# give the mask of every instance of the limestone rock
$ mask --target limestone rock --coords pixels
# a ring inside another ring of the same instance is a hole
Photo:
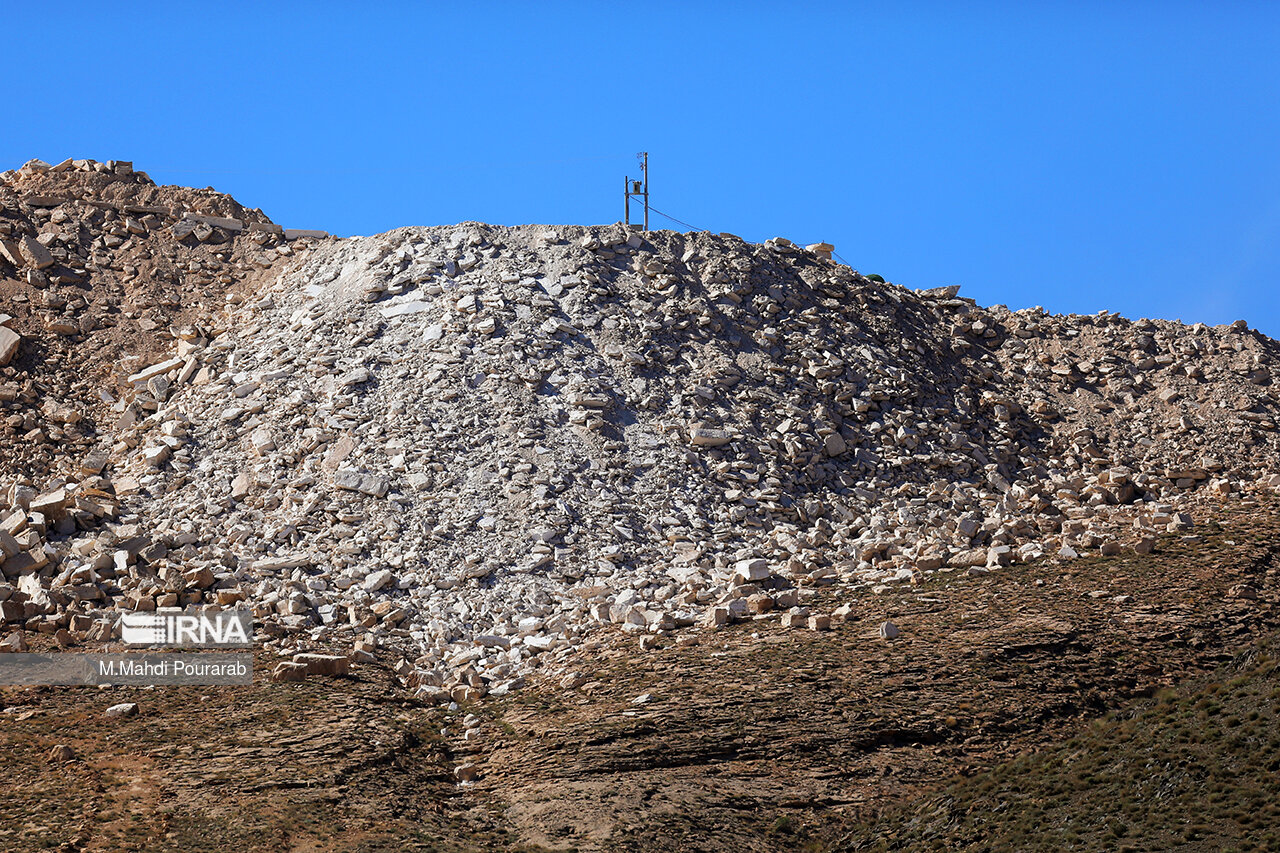
[[[36,270],[44,270],[54,265],[55,261],[48,249],[34,238],[25,234],[19,241],[19,245],[23,258],[30,267]]]
[[[305,680],[311,669],[306,662],[286,661],[280,661],[273,669],[269,679],[274,682],[300,682]]]
[[[725,445],[733,441],[732,437],[727,431],[715,429],[697,428],[690,431],[691,442],[696,446],[705,447],[717,447]]]
[[[375,592],[386,587],[394,581],[394,575],[388,568],[370,573],[365,579],[362,586],[369,592]]]
[[[0,327],[0,367],[8,365],[13,359],[17,353],[22,340],[20,335],[6,327]]]
[[[293,656],[293,663],[305,666],[307,675],[332,676],[346,675],[350,673],[350,658],[342,655],[332,655],[312,653],[300,653]]]
[[[386,494],[389,488],[389,481],[385,478],[366,472],[350,469],[341,469],[334,473],[334,484],[337,488],[350,491],[356,491],[371,496],[380,497]]]

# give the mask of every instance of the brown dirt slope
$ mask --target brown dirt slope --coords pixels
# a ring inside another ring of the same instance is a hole
[[[264,683],[242,688],[157,688],[153,690],[8,689],[4,694],[6,720],[0,742],[7,760],[0,767],[0,848],[8,851],[57,849],[95,851],[144,850],[365,850],[458,851],[517,848],[486,814],[477,811],[453,782],[449,752],[434,729],[433,714],[391,687],[386,671],[370,668],[357,677],[286,685]],[[102,711],[120,701],[137,701],[142,709],[136,718],[104,719]],[[52,762],[49,752],[58,743],[73,747],[75,759]]]
[[[358,667],[355,678],[239,688],[173,688],[135,691],[5,690],[0,746],[11,759],[0,768],[0,845],[7,849],[284,850],[744,850],[843,849],[872,838],[862,821],[893,811],[953,780],[1079,736],[1094,719],[1182,681],[1211,672],[1280,626],[1275,562],[1280,518],[1268,504],[1202,525],[1200,542],[1168,537],[1154,556],[1083,559],[1065,567],[1045,564],[977,576],[958,572],[854,602],[853,619],[829,632],[785,630],[773,623],[748,623],[703,636],[696,646],[674,644],[642,654],[623,636],[582,653],[576,690],[550,682],[453,712],[417,705],[379,667]],[[108,722],[100,711],[126,698],[143,706],[138,718]],[[475,762],[481,774],[474,786],[454,785],[453,768]],[[875,627],[889,617],[903,630],[893,643],[875,637]],[[58,742],[72,745],[79,758],[51,764],[47,754]],[[470,742],[459,737],[466,712],[481,719]]]
[[[530,839],[549,844],[573,842],[619,850],[786,849],[782,835],[805,837],[819,846],[836,843],[842,823],[915,798],[941,783],[1062,740],[1108,710],[1224,664],[1234,652],[1277,628],[1275,518],[1268,510],[1206,529],[1201,543],[1166,540],[1158,557],[1088,558],[1065,567],[1046,564],[978,577],[954,574],[909,591],[857,599],[852,621],[828,633],[787,630],[772,623],[738,626],[694,648],[670,647],[639,658],[631,647],[580,664],[593,681],[574,693],[548,685],[508,700],[503,717],[517,735],[488,748],[486,788],[512,804],[508,814]],[[902,628],[902,636],[891,644],[879,639],[875,628],[886,617]]]
[[[1098,721],[1062,745],[1020,757],[901,809],[890,811],[873,824],[854,829],[844,841],[850,848],[882,851],[895,850],[1052,851],[1065,850],[1169,851],[1280,850],[1280,779],[1280,673],[1276,666],[1274,645],[1251,648],[1213,677],[1201,679]]]

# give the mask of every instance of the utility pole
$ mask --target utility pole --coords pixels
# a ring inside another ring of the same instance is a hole
[[[642,197],[644,206],[643,221],[643,231],[649,231],[649,196],[648,173],[648,152],[642,152],[637,155],[642,171],[642,181],[632,181],[627,175],[624,182],[624,224],[630,225],[630,202],[632,197]]]
[[[644,219],[643,228],[646,233],[649,229],[649,191],[648,168],[648,153],[643,151],[641,161],[643,178],[644,194]]]

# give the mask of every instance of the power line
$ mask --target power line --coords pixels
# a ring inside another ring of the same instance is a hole
[[[684,226],[695,231],[703,231],[705,230],[670,215],[650,205],[650,210],[665,218]],[[833,250],[832,255],[843,264],[852,269],[852,265],[838,253]]]
[[[691,229],[695,231],[701,231],[705,230],[665,213],[650,205],[650,210],[672,221]]]

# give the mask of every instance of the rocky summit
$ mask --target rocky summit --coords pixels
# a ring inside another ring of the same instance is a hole
[[[917,291],[868,277],[831,259],[831,246],[608,226],[496,226],[472,222],[343,239],[284,228],[214,191],[157,186],[130,164],[72,160],[53,166],[36,161],[0,176],[0,397],[4,419],[0,605],[12,649],[34,632],[68,644],[117,638],[122,610],[250,608],[268,648],[282,656],[327,651],[325,667],[383,660],[423,699],[458,702],[520,689],[536,673],[572,680],[569,658],[612,632],[684,637],[745,620],[774,620],[798,630],[827,630],[850,610],[814,606],[821,586],[852,602],[944,573],[1016,573],[1024,564],[1151,551],[1159,535],[1197,542],[1197,523],[1213,506],[1280,489],[1280,345],[1239,322],[1222,327],[979,306],[953,286]],[[290,679],[314,654],[278,671]]]

